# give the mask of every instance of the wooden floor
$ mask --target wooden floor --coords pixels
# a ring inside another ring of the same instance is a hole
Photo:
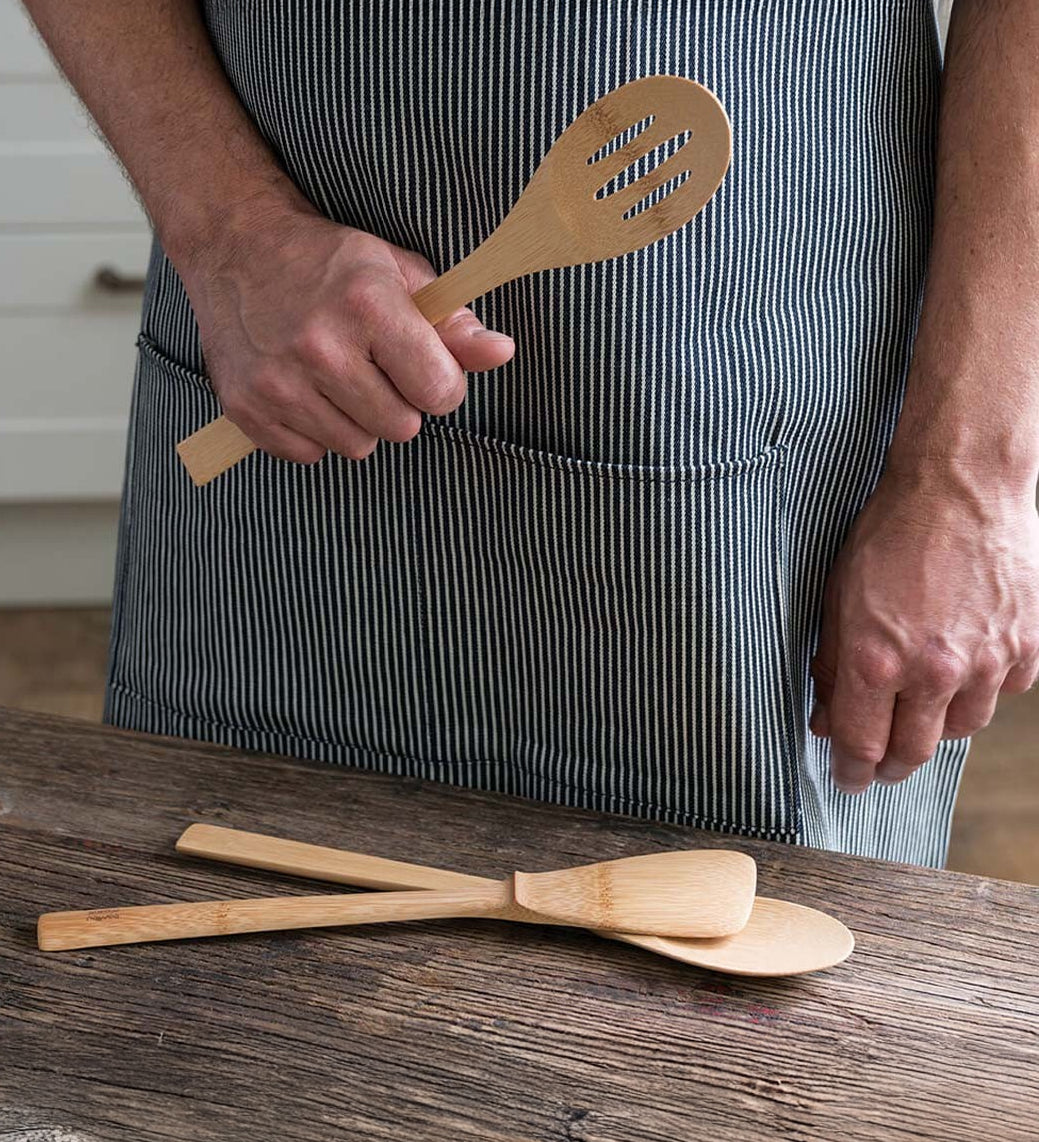
[[[1039,687],[1024,696],[1004,699],[991,726],[976,737],[957,806],[949,868],[1039,885]],[[0,705],[56,713],[89,720],[100,720],[109,628],[109,611],[97,610],[0,610]]]

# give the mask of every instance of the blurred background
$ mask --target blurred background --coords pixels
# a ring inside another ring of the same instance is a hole
[[[127,184],[36,37],[17,0],[0,0],[0,704],[96,720],[101,716],[118,509],[137,323],[150,240],[148,225]],[[1002,702],[994,724],[976,738],[956,814],[950,868],[1039,884],[1039,691]],[[939,25],[946,28],[952,0],[937,0]]]

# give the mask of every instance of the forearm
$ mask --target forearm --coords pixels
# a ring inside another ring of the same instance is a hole
[[[195,0],[24,0],[25,6],[66,75],[127,170],[166,249],[175,263],[189,263],[199,251],[277,210],[310,210],[308,203],[280,167],[234,93],[216,57]]]
[[[968,485],[1033,494],[1039,469],[1039,5],[1033,0],[957,0],[949,34],[941,112],[934,235],[924,305],[901,418],[889,454],[889,467]]]

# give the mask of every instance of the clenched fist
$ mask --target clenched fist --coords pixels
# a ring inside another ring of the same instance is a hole
[[[207,368],[225,415],[262,449],[286,460],[312,463],[330,450],[358,461],[372,452],[378,440],[407,441],[421,429],[421,414],[442,415],[460,406],[466,391],[464,371],[490,370],[506,362],[516,349],[510,337],[486,329],[468,308],[460,308],[433,328],[409,296],[438,275],[424,257],[365,232],[336,224],[316,213],[284,211],[258,220],[252,228],[195,254],[186,265],[178,266],[198,322]]]

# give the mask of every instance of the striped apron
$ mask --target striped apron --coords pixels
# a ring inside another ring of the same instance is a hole
[[[330,455],[314,467],[289,464],[259,452],[202,490],[192,487],[173,445],[219,413],[182,282],[158,245],[152,253],[139,345],[122,507],[105,720],[120,726],[335,762],[711,829],[939,866],[967,742],[943,743],[935,759],[905,783],[846,798],[831,784],[827,744],[809,735],[810,668],[826,571],[879,474],[901,401],[928,249],[940,50],[929,0],[204,0],[208,28],[234,89],[291,176],[324,215],[423,253],[440,273],[469,253],[503,219],[559,133],[591,102],[625,81],[662,72],[695,78],[716,92],[733,122],[734,163],[718,194],[692,223],[649,247],[609,261],[541,272],[509,283],[472,302],[477,317],[516,339],[515,358],[492,373],[472,375],[465,405],[404,444],[383,443],[361,464]]]

